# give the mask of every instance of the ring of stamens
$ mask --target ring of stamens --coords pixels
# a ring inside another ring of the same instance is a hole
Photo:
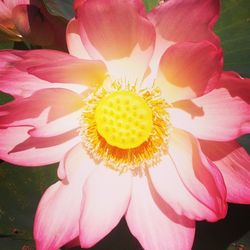
[[[169,105],[161,97],[159,90],[155,89],[138,90],[133,86],[127,85],[123,87],[115,82],[112,86],[112,90],[107,90],[103,88],[99,89],[85,100],[84,110],[81,117],[81,127],[80,131],[83,146],[91,157],[98,162],[104,162],[105,166],[118,171],[123,172],[128,170],[139,171],[144,168],[154,166],[159,162],[161,156],[167,152],[167,146],[170,129],[169,116],[166,110]]]

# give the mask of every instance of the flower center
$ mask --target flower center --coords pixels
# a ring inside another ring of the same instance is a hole
[[[101,100],[97,106],[95,112],[95,118],[97,130],[102,137],[106,140],[108,144],[117,147],[121,149],[129,149],[139,147],[143,142],[147,141],[152,131],[153,124],[153,120],[152,111],[148,105],[143,98],[137,95],[131,91],[118,91],[112,93]]]

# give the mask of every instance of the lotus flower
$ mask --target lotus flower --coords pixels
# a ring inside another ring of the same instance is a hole
[[[64,37],[65,31],[65,26],[63,22],[57,18],[49,14],[42,2],[37,0],[0,0],[0,31],[2,35],[0,33],[2,39],[10,39],[16,41],[20,41],[25,40],[33,44],[41,46],[48,48],[56,48],[62,50],[66,50],[66,46]]]
[[[84,0],[75,2],[76,17],[69,22],[67,29],[67,41],[69,54],[52,50],[6,51],[1,52],[1,73],[0,86],[1,90],[12,95],[16,99],[1,106],[1,128],[0,157],[5,161],[25,166],[39,166],[59,162],[58,175],[60,180],[48,188],[41,199],[35,218],[34,235],[38,250],[55,250],[66,244],[78,244],[85,248],[93,246],[110,232],[124,215],[131,232],[139,241],[143,248],[149,250],[192,249],[196,220],[205,220],[213,222],[225,217],[227,210],[227,202],[250,203],[249,163],[250,158],[246,151],[235,141],[238,137],[249,132],[250,108],[250,79],[244,79],[234,72],[223,72],[222,54],[219,38],[211,31],[219,13],[219,0],[170,0],[154,9],[149,13],[145,13],[142,2],[138,0]]]

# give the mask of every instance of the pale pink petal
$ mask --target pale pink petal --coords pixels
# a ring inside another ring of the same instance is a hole
[[[0,159],[12,163],[16,165],[29,166],[38,166],[51,164],[60,161],[66,152],[82,139],[78,136],[78,132],[74,130],[61,135],[48,138],[34,138],[29,135],[28,132],[33,127],[22,126],[20,127],[11,127],[3,129],[0,129]]]
[[[67,46],[70,54],[76,57],[83,59],[91,59],[87,51],[83,45],[79,32],[79,25],[77,20],[75,19],[73,19],[68,23],[66,33]]]
[[[250,204],[250,157],[244,148],[239,145],[236,141],[224,142],[204,141],[200,141],[202,150],[217,166],[220,170],[223,176],[226,185],[227,191],[227,202],[239,203]]]
[[[83,110],[79,109],[75,111],[62,117],[55,120],[44,125],[40,126],[39,125],[35,128],[29,131],[29,134],[34,137],[45,137],[56,136],[64,133],[70,130],[79,128],[80,124],[80,120],[82,112],[82,111]]]
[[[144,249],[151,250],[161,250],[165,249],[184,250],[190,250],[192,246],[195,229],[195,223],[183,216],[177,215],[173,209],[169,207],[169,205],[160,199],[152,188],[149,187],[145,177],[135,177],[133,184],[132,194],[127,213],[126,218],[130,231],[139,241]]]
[[[81,246],[89,248],[107,235],[119,222],[122,216],[124,215],[127,208],[130,197],[132,176],[129,174],[122,174],[118,172],[102,166],[99,167],[88,179],[84,187],[84,199],[80,223],[80,238]]]
[[[0,112],[4,114],[1,117],[0,126],[4,127],[9,126],[20,126],[25,125],[30,126],[34,126],[38,128],[43,127],[43,131],[46,129],[45,125],[50,125],[46,128],[49,130],[47,133],[51,136],[58,134],[57,128],[63,132],[71,130],[77,127],[77,117],[73,120],[69,122],[68,120],[62,117],[69,117],[72,113],[77,111],[78,113],[82,106],[82,98],[78,95],[73,92],[63,89],[45,89],[35,92],[32,96],[22,99],[18,99],[1,106],[0,108]],[[59,128],[65,125],[65,128]],[[53,131],[49,129],[53,127]],[[46,131],[43,132],[46,134]]]
[[[218,82],[222,69],[222,51],[212,44],[206,41],[199,43],[183,43],[172,46],[165,52],[161,59],[158,75],[155,82],[155,85],[160,88],[165,99],[169,102],[174,102],[180,100],[193,98],[201,95],[213,89]]]
[[[218,215],[212,210],[197,199],[192,194],[185,186],[177,172],[173,163],[169,156],[165,156],[160,164],[156,167],[149,169],[149,178],[152,182],[153,186],[165,202],[169,204],[178,215],[183,215],[193,220],[203,220],[214,221],[218,219]]]
[[[250,132],[250,80],[241,78],[234,74],[228,73],[222,75],[220,83],[220,88],[216,89],[209,93],[201,97],[187,101],[183,101],[175,103],[174,108],[169,110],[172,125],[179,128],[189,131],[197,137],[201,139],[209,140],[226,141],[232,140],[242,135]]]
[[[67,180],[60,181],[51,186],[44,194],[39,204],[36,214],[34,228],[34,237],[36,241],[37,250],[55,250],[74,239],[79,235],[79,225],[82,197],[82,189],[85,181],[94,168],[94,162],[85,155],[81,145],[76,145],[70,152],[65,160],[66,167],[68,170]]]
[[[172,160],[181,179],[181,180],[187,189],[196,199],[202,203],[212,211],[216,217],[213,219],[217,220],[225,217],[227,211],[226,196],[226,189],[223,178],[220,172],[214,164],[206,158],[207,157],[203,154],[197,141],[192,135],[180,130],[174,129],[171,133],[168,146],[169,155]],[[213,218],[209,218],[211,221]]]
[[[80,33],[82,41],[88,52],[92,58],[99,59],[105,61],[109,72],[113,80],[123,80],[127,82],[134,81],[141,81],[146,70],[154,48],[155,33],[153,25],[143,16],[143,6],[141,1],[130,0],[125,2],[122,0],[107,0],[103,1],[95,0],[87,0],[81,4],[77,11],[77,20],[79,20],[80,28]]]

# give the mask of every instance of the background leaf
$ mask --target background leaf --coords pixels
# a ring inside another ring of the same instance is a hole
[[[47,187],[56,181],[56,166],[52,165],[45,167],[31,168],[19,167],[6,163],[1,163],[0,168],[1,168],[0,175],[0,195],[1,199],[0,206],[0,249],[9,250],[22,249],[21,247],[26,246],[32,248],[34,245],[32,234],[34,215],[41,196]]]
[[[222,9],[220,17],[215,27],[215,31],[220,37],[222,42],[222,46],[224,50],[224,60],[225,64],[224,66],[225,70],[232,70],[236,71],[245,77],[250,77],[250,0],[222,0]]]
[[[74,17],[73,2],[75,0],[43,0],[48,10],[52,15],[59,16],[67,20],[69,20]]]
[[[147,11],[149,11],[154,8],[158,4],[160,0],[144,0],[144,3]]]

